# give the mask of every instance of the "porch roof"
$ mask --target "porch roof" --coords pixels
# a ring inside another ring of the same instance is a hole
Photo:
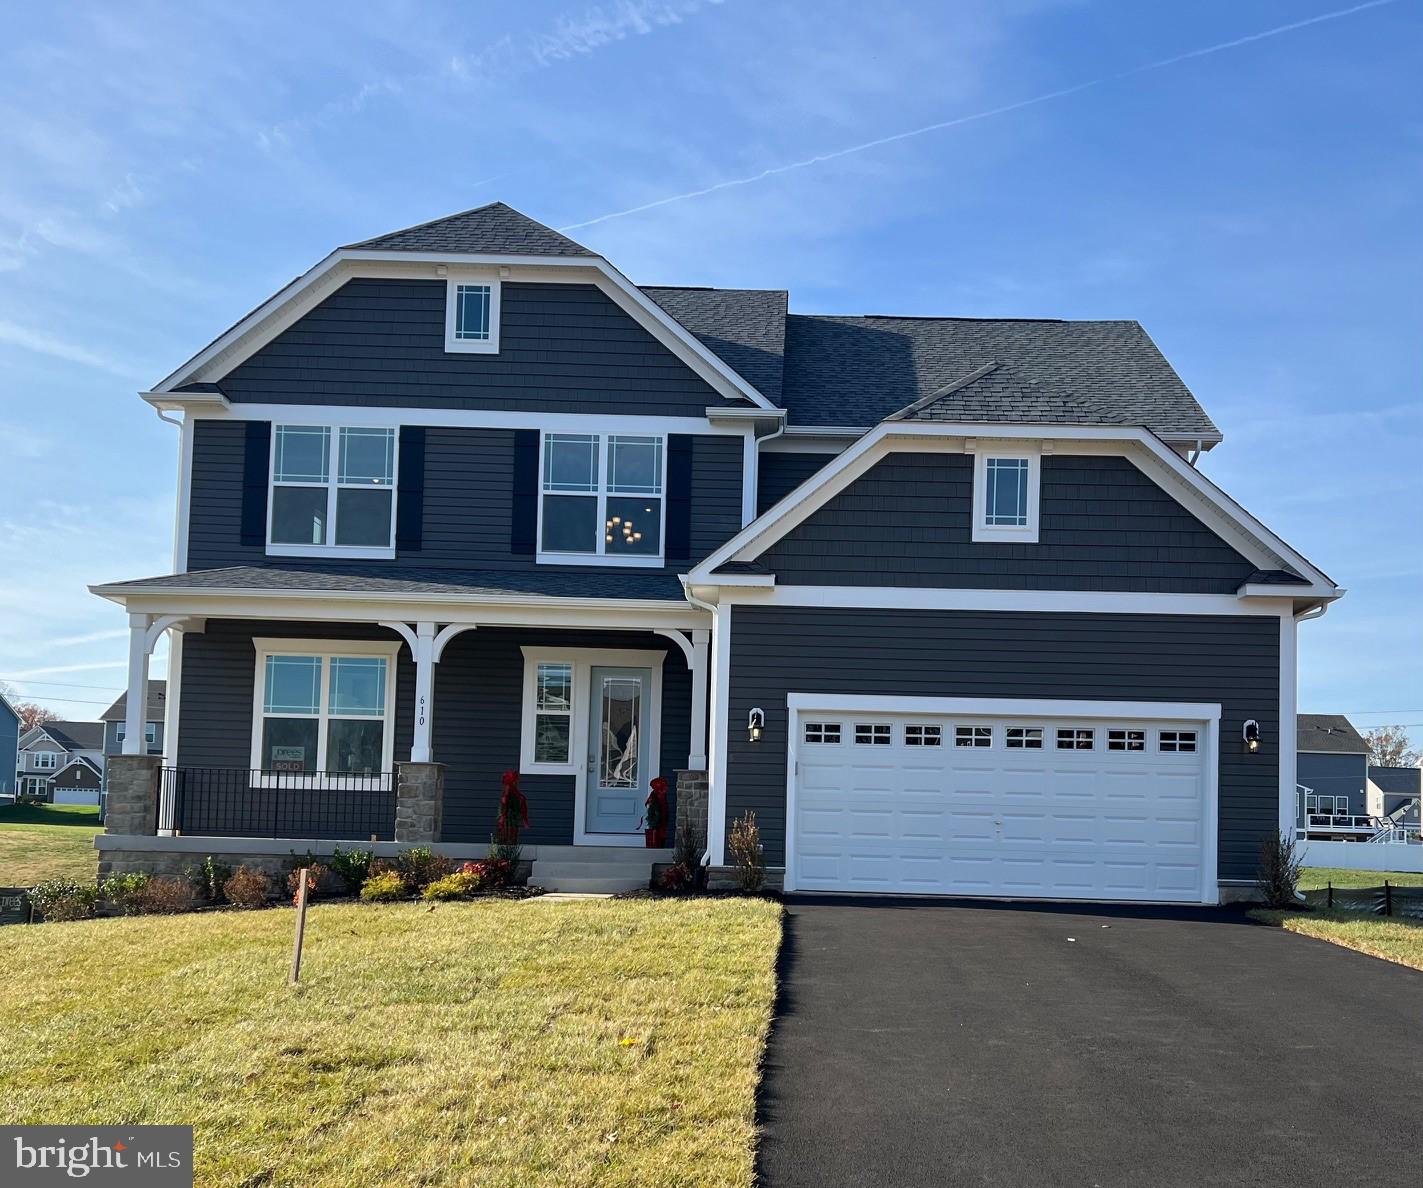
[[[679,578],[674,574],[641,570],[613,571],[571,567],[542,567],[518,570],[453,570],[399,566],[379,570],[327,565],[320,569],[267,566],[239,566],[144,578],[95,586],[93,592],[110,597],[165,593],[339,593],[344,594],[462,596],[498,600],[514,596],[577,600],[604,599],[663,602],[685,605],[686,599]]]

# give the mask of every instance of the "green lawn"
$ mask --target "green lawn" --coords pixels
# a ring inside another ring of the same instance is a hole
[[[1323,889],[1331,881],[1336,888],[1365,888],[1382,886],[1386,880],[1396,886],[1423,886],[1423,874],[1404,872],[1387,872],[1338,868],[1305,867],[1299,883],[1299,890]]]
[[[1354,949],[1378,957],[1423,970],[1423,923],[1343,912],[1280,912],[1257,910],[1250,913],[1254,917],[1298,933]]]
[[[523,1186],[629,1185],[750,1185],[753,1175],[755,1090],[773,1003],[780,906],[761,900],[533,900],[440,904],[315,905],[310,913],[302,986],[286,986],[294,915],[287,909],[93,921],[0,929],[0,959],[23,974],[0,983],[0,1096],[10,1123],[192,1123],[195,1127],[198,1184],[331,1187],[359,1184]]]
[[[69,877],[91,884],[97,877],[97,852],[93,847],[93,838],[100,830],[97,807],[41,804],[35,805],[0,805],[0,886],[29,886],[48,878]]]

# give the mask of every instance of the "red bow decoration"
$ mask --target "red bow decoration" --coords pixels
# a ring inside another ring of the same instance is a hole
[[[528,827],[529,822],[527,801],[518,786],[519,774],[515,769],[505,770],[502,778],[503,790],[498,810],[497,827],[499,842],[506,845],[517,845],[520,827]]]
[[[665,847],[668,829],[668,799],[669,783],[664,777],[655,777],[650,784],[651,791],[645,802],[646,811],[645,820],[645,840],[648,848],[660,848]]]

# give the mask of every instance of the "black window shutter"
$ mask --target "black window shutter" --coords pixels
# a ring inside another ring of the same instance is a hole
[[[245,423],[243,482],[240,527],[240,545],[265,548],[267,535],[267,517],[269,490],[271,439],[271,422],[250,421]]]
[[[539,487],[539,430],[515,430],[513,453],[513,489],[511,529],[511,550],[513,554],[531,556],[536,553],[536,545]]]
[[[396,524],[396,548],[398,553],[418,551],[422,548],[422,536],[425,478],[425,459],[426,429],[421,426],[401,426],[399,432],[399,473],[397,489]]]
[[[692,435],[674,434],[668,436],[666,488],[667,492],[666,555],[668,562],[691,560],[691,508],[693,439]]]

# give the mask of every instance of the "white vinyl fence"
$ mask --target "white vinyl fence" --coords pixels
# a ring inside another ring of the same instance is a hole
[[[1389,842],[1372,844],[1368,843],[1312,840],[1299,840],[1295,845],[1306,866],[1352,869],[1386,872],[1392,871],[1415,873],[1423,873],[1423,845]]]

